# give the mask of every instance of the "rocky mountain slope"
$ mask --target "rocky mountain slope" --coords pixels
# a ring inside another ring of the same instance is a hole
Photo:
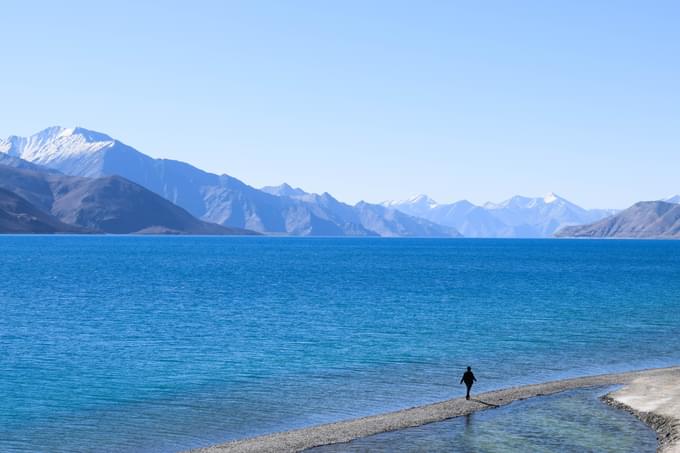
[[[648,201],[637,203],[625,210],[611,217],[586,225],[566,227],[557,232],[556,237],[605,238],[680,238],[680,204],[670,203],[662,201]]]
[[[44,216],[33,215],[45,222],[53,218],[64,224],[70,225],[70,230],[122,234],[134,233],[193,234],[247,234],[252,232],[220,226],[196,219],[183,209],[142,187],[119,176],[96,178],[75,177],[23,168],[0,165],[0,188],[24,200]],[[38,227],[33,229],[28,228],[26,232],[40,232]],[[54,224],[55,231],[64,227]]]
[[[84,228],[64,223],[54,216],[44,212],[23,198],[10,191],[0,188],[0,234],[14,234],[37,233],[43,234],[62,233],[86,233],[89,231]]]

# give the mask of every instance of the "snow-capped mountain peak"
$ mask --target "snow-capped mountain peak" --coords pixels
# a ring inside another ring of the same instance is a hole
[[[525,208],[529,206],[535,199],[517,195],[499,203],[488,202],[483,205],[484,208],[493,210],[495,209],[518,208]]]
[[[440,206],[435,200],[424,194],[420,194],[411,197],[406,200],[396,200],[386,201],[380,204],[383,206],[391,209],[395,209],[411,216],[422,217]]]
[[[418,205],[425,206],[432,208],[437,206],[437,202],[428,196],[424,194],[421,194],[410,197],[406,202],[406,203]]]
[[[572,204],[567,201],[553,192],[551,192],[542,197],[543,198],[537,197],[536,198],[521,196],[514,196],[500,203],[488,202],[482,206],[486,209],[492,210],[499,209],[531,209],[546,205],[557,204]]]
[[[544,203],[548,204],[553,203],[561,199],[560,198],[560,197],[555,194],[556,193],[551,192],[546,195],[545,195],[543,199]]]
[[[299,196],[310,195],[300,188],[295,188],[284,182],[277,186],[266,186],[261,188],[262,191],[274,195],[279,196],[294,197]]]
[[[105,134],[78,127],[65,128],[60,126],[53,126],[28,137],[11,136],[5,140],[0,140],[0,151],[16,157],[38,164],[46,165],[55,160],[82,155],[91,154],[114,145],[116,141]]]
[[[57,137],[59,138],[63,137],[67,137],[72,136],[76,129],[75,127],[71,128],[63,128]]]

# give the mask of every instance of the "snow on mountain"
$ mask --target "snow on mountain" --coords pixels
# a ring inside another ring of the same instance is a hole
[[[437,207],[437,202],[432,199],[428,196],[423,194],[419,194],[410,198],[408,201],[411,204],[420,206],[427,207],[431,209]]]
[[[208,173],[183,162],[164,159],[154,159],[107,135],[82,128],[52,127],[26,138],[13,136],[0,142],[0,152],[54,169],[67,175],[93,177],[120,175],[150,190],[185,209],[198,218],[226,226],[251,229],[259,232],[300,235],[348,235],[369,236],[373,235],[406,236],[458,236],[455,230],[421,219],[416,219],[393,210],[375,209],[374,205],[350,206],[336,200],[328,194],[310,194],[285,184],[258,190],[231,176]]]
[[[302,196],[308,193],[299,188],[294,188],[287,183],[283,183],[278,186],[266,186],[261,188],[260,190],[267,193],[278,196],[285,196],[289,197]]]
[[[543,199],[544,203],[548,204],[556,202],[561,199],[558,196],[552,192],[549,192]]]
[[[432,199],[428,196],[423,194],[419,194],[411,197],[404,201],[398,201],[394,200],[390,201],[386,201],[380,204],[385,207],[397,209],[410,215],[419,217],[423,217],[429,213],[433,209],[437,207],[437,202]]]
[[[416,216],[410,215],[386,206],[367,203],[362,201],[353,206],[340,202],[327,192],[321,194],[309,193],[285,183],[279,186],[262,188],[265,191],[303,202],[313,207],[320,216],[324,216],[356,235],[362,232],[367,235],[376,235],[392,237],[404,236],[457,237],[461,235],[453,228],[441,225]]]
[[[587,210],[553,193],[540,198],[514,197],[493,207],[492,214],[504,223],[522,231],[522,235],[541,237],[551,236],[558,230],[567,226],[591,223],[609,215],[607,210]]]
[[[488,202],[483,205],[484,208],[490,210],[511,208],[516,209],[523,209],[528,207],[535,199],[521,196],[515,196],[511,198],[499,203]]]
[[[11,156],[18,157],[36,164],[49,166],[53,162],[90,155],[103,149],[112,147],[116,142],[109,136],[78,127],[72,128],[65,128],[57,126],[45,129],[29,137],[22,137],[12,136],[5,140],[0,140],[0,152],[5,152]]]
[[[612,210],[586,210],[551,192],[542,197],[515,196],[500,203],[487,203],[479,207],[465,200],[442,205],[423,193],[402,201],[390,201],[377,205],[363,204],[352,206],[340,202],[328,194],[311,194],[285,183],[279,186],[256,189],[231,176],[211,174],[183,162],[163,159],[154,159],[107,135],[82,128],[51,127],[29,137],[12,136],[0,142],[0,152],[57,170],[68,175],[94,177],[120,175],[153,191],[204,220],[230,226],[251,229],[261,232],[291,234],[348,235],[444,235],[453,228],[470,237],[545,237],[566,226],[591,223],[617,213]],[[394,214],[395,210],[417,220],[410,219]],[[680,203],[680,195],[666,200]],[[429,224],[418,223],[417,219],[425,219]]]
[[[555,204],[571,204],[570,202],[552,192],[551,192],[542,197],[535,197],[515,196],[499,203],[488,202],[483,205],[484,208],[492,210],[493,209],[530,209],[539,207],[544,205]]]
[[[481,237],[502,235],[507,236],[509,232],[500,232],[505,227],[483,209],[472,204],[465,200],[450,204],[439,204],[427,195],[418,195],[402,201],[387,201],[380,204],[385,207],[395,209],[409,215],[426,219],[432,222],[457,229],[463,235],[467,237]]]
[[[664,199],[663,201],[670,203],[680,204],[680,195],[675,195]]]
[[[392,201],[383,204],[411,215],[415,215],[443,225],[454,227],[466,237],[545,237],[550,236],[557,230],[565,226],[589,223],[611,215],[612,211],[598,210],[586,210],[551,192],[543,197],[533,197],[516,196],[499,203],[486,203],[482,206],[477,206],[465,200],[449,204],[437,204],[428,197],[423,195],[399,202]]]

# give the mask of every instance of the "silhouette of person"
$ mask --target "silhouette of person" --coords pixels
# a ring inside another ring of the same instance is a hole
[[[466,387],[467,387],[466,400],[470,400],[470,391],[472,387],[474,382],[476,382],[476,378],[472,372],[471,367],[468,366],[461,379],[460,384],[465,383]]]

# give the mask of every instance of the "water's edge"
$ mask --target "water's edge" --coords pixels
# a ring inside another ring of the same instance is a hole
[[[627,405],[616,400],[608,394],[600,398],[603,402],[617,409],[625,411],[632,414],[656,432],[657,436],[658,447],[657,452],[662,453],[669,452],[678,445],[680,444],[680,426],[677,421],[670,417],[652,412],[645,412],[639,411]]]
[[[319,446],[348,442],[363,437],[441,421],[508,404],[512,402],[579,388],[626,384],[639,377],[651,377],[680,370],[680,367],[668,367],[620,373],[615,373],[561,380],[510,388],[478,394],[470,401],[459,398],[393,412],[295,430],[287,431],[233,441],[205,448],[189,450],[193,453],[260,452],[296,452]],[[648,422],[653,429],[657,426]],[[622,409],[619,405],[612,406]]]

